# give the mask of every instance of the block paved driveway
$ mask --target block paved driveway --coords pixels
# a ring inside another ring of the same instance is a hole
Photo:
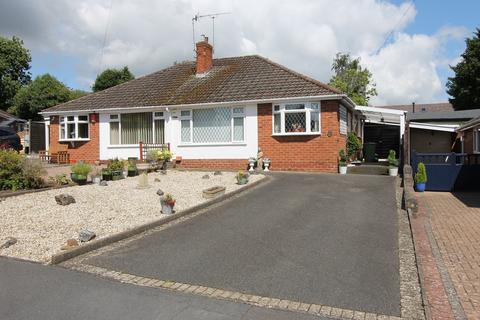
[[[217,288],[262,296],[324,305],[352,310],[400,316],[400,304],[398,245],[398,223],[395,198],[394,179],[383,176],[279,173],[272,175],[271,181],[250,191],[244,196],[227,201],[203,214],[164,230],[156,232],[84,261],[88,264],[140,276]]]

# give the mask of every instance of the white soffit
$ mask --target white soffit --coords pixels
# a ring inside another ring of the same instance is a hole
[[[409,125],[410,128],[422,129],[427,130],[439,131],[450,132],[455,132],[455,131],[459,126],[460,125],[452,124],[436,124],[428,123],[410,122]]]

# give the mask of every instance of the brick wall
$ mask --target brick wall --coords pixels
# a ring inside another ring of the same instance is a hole
[[[61,142],[59,142],[59,116],[51,117],[49,134],[50,142],[50,150],[56,144],[64,144],[68,145],[68,151],[71,163],[74,163],[80,160],[92,163],[93,162],[99,160],[99,129],[98,114],[97,117],[97,121],[92,122],[92,114],[89,115],[90,122],[90,126],[89,130],[90,141]]]
[[[338,153],[340,149],[345,148],[346,136],[339,133],[339,126],[338,113],[339,101],[331,100],[333,101],[322,101],[321,106],[321,135],[297,136],[272,136],[272,104],[258,104],[258,126],[259,148],[261,148],[265,157],[271,158],[271,170],[290,170],[311,171],[334,172],[338,172]]]
[[[188,169],[206,169],[217,170],[215,169],[222,170],[248,170],[248,159],[183,159],[175,165],[179,168]]]

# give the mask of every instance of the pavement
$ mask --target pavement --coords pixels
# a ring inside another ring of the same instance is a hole
[[[35,320],[39,319],[60,320],[82,320],[87,319],[106,320],[157,319],[210,320],[223,319],[227,320],[254,319],[302,320],[327,319],[305,314],[261,308],[245,304],[207,298],[189,294],[179,293],[110,281],[104,278],[55,266],[48,266],[4,257],[0,257],[0,320]]]
[[[400,316],[400,303],[398,243],[398,225],[394,183],[394,178],[384,176],[284,173],[272,175],[272,181],[256,188],[244,196],[232,199],[212,208],[205,213],[161,231],[146,236],[85,260],[87,264],[139,276],[216,288],[268,297],[329,306],[346,309],[396,316]]]

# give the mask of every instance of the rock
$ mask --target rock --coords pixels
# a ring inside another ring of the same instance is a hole
[[[101,181],[100,181],[99,185],[102,186],[108,186],[108,185],[107,181],[103,180]]]
[[[13,237],[8,237],[4,243],[0,246],[0,249],[5,249],[17,243],[17,239]]]
[[[66,194],[55,195],[55,199],[57,203],[57,204],[65,206],[76,202],[72,195]]]
[[[164,175],[168,174],[167,173],[167,171],[165,170],[161,170],[160,173]]]
[[[222,172],[220,171],[216,171],[212,174],[215,175],[213,176],[222,175]]]
[[[160,179],[159,178],[155,178],[154,181],[155,182],[160,182]]]
[[[63,245],[61,248],[61,250],[70,250],[78,246],[79,245],[77,240],[75,239],[68,239],[66,245]]]
[[[86,242],[91,240],[96,237],[96,234],[92,231],[87,230],[85,229],[86,230],[81,230],[79,233],[79,237],[78,237],[81,242]]]
[[[164,194],[164,192],[160,189],[158,189],[156,193],[158,194],[156,195],[163,196]]]
[[[202,175],[202,179],[208,179],[211,177],[207,174],[203,176]]]

